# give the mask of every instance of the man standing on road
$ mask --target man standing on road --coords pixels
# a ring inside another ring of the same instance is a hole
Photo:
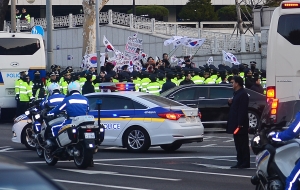
[[[250,157],[249,142],[248,131],[249,125],[248,110],[249,98],[247,93],[243,87],[243,79],[238,76],[234,76],[232,80],[234,92],[234,96],[227,101],[230,107],[229,116],[227,126],[227,133],[233,134],[235,144],[237,153],[237,164],[230,168],[250,168]]]

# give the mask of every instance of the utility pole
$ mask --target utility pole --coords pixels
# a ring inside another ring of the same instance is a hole
[[[16,32],[16,0],[11,0],[11,31],[12,33]]]
[[[52,0],[46,0],[46,13],[47,31],[47,59],[46,70],[50,72],[51,66],[53,63],[53,44],[52,46],[53,40],[53,30],[52,13]]]
[[[97,60],[97,72],[99,75],[101,66],[100,63],[101,65],[100,58],[101,57],[100,50],[100,36],[99,15],[99,11],[100,13],[99,8],[100,10],[99,5],[99,0],[96,0],[95,13],[96,11],[96,44]],[[102,3],[102,0],[101,1]]]
[[[136,16],[136,9],[135,4],[135,0],[133,0],[133,15]]]

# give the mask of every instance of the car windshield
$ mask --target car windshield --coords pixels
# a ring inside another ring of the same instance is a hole
[[[162,107],[179,106],[184,106],[184,105],[172,100],[162,97],[154,95],[140,95],[142,96],[138,96],[141,98],[157,105]]]

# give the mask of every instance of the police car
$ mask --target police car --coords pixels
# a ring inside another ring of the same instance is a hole
[[[105,128],[105,138],[101,145],[112,146],[117,146],[126,148],[132,152],[142,152],[148,150],[150,146],[159,146],[166,151],[174,151],[180,148],[182,144],[194,142],[202,142],[203,140],[204,128],[201,122],[200,115],[197,108],[191,108],[175,101],[162,97],[145,93],[130,91],[131,87],[127,84],[117,85],[118,92],[112,92],[111,85],[104,86],[102,92],[94,93],[84,95],[88,98],[90,106],[90,115],[94,115],[96,119],[98,116],[98,107],[97,100],[102,100],[100,115],[101,122]],[[13,127],[13,133],[20,134],[21,124],[25,128],[26,122],[18,122],[18,127]],[[13,142],[21,142],[20,135],[13,138]]]

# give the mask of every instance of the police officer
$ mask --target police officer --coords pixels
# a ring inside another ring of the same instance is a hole
[[[19,84],[19,91],[20,97],[19,95],[20,100],[19,107],[16,109],[20,109],[20,113],[24,113],[28,108],[29,104],[29,102],[34,100],[34,97],[32,95],[32,89],[28,83],[29,83],[29,76],[27,75],[23,75],[22,80]]]
[[[20,82],[22,82],[22,79],[25,74],[26,76],[26,71],[22,71],[18,74],[20,74],[20,78],[15,81],[15,99],[17,102],[16,116],[18,116],[24,113],[21,113],[19,107],[20,109],[20,90],[19,85],[20,87]]]
[[[43,81],[41,80],[40,73],[39,71],[35,71],[34,76],[34,78],[32,82],[33,86],[32,87],[32,91],[33,97],[35,97],[37,99],[44,98],[45,92]]]
[[[204,78],[199,75],[200,73],[200,69],[196,68],[194,68],[195,75],[192,79],[192,81],[196,84],[203,84]]]
[[[59,87],[58,83],[51,83],[48,88],[49,96],[46,98],[44,98],[44,101],[40,103],[41,109],[48,108],[53,108],[60,104],[64,99],[65,97],[65,95],[61,94],[60,89],[60,85]]]
[[[294,121],[290,124],[289,125],[288,129],[282,132],[273,132],[269,133],[268,137],[272,139],[274,141],[286,141],[299,137],[300,131],[299,122],[300,124],[300,111],[297,112],[299,113],[296,113]],[[297,190],[298,188],[299,183],[300,167],[300,162],[298,161],[295,163],[292,164],[296,164],[294,168],[290,174],[286,179],[286,183],[285,189],[288,190]]]
[[[63,126],[71,123],[73,118],[77,116],[80,116],[87,115],[89,111],[89,103],[87,98],[80,94],[80,84],[77,82],[71,82],[68,86],[68,88],[69,96],[65,97],[63,101],[57,106],[55,108],[48,112],[47,116],[53,116],[58,114],[62,111],[66,110],[68,117],[65,121],[60,124],[53,126],[51,130],[52,130],[52,134],[55,138],[57,136],[58,132]],[[49,143],[52,144],[54,143]]]
[[[161,87],[160,83],[157,82],[157,79],[155,75],[153,73],[150,77],[151,82],[148,84],[147,84],[146,88],[146,92],[151,94],[158,95],[160,94]]]
[[[90,93],[94,93],[95,92],[95,88],[92,82],[92,74],[88,74],[86,77],[87,80],[82,87],[82,95]]]
[[[64,79],[62,81],[61,85],[62,93],[65,95],[67,95],[68,91],[67,88],[68,90],[68,86],[71,81],[71,74],[68,72],[64,74]]]
[[[50,77],[46,85],[47,87],[52,83],[57,83],[56,73],[53,71],[50,73]]]
[[[141,83],[140,87],[140,91],[142,92],[146,92],[147,90],[147,86],[151,81],[149,78],[149,73],[144,71],[141,73],[141,78],[142,78],[140,83]]]
[[[23,8],[22,11],[21,18],[19,19],[24,20],[26,20],[29,24],[30,22],[30,14],[27,13],[25,8]]]

